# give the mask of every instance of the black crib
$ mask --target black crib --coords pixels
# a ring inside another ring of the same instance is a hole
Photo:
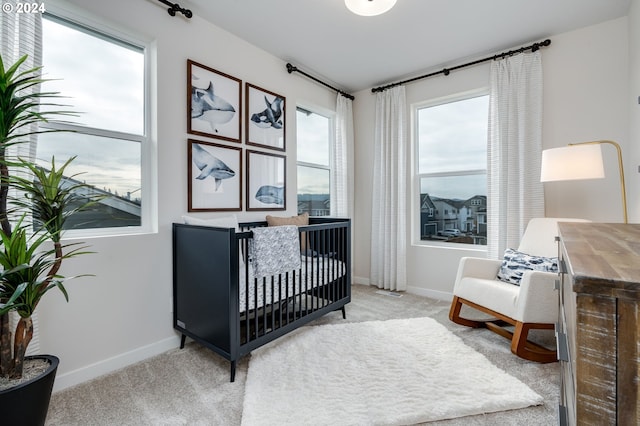
[[[252,277],[251,265],[247,257],[249,241],[252,237],[251,228],[268,225],[264,222],[241,223],[238,233],[235,229],[179,224],[173,223],[173,314],[174,328],[182,334],[181,349],[187,336],[211,349],[231,362],[230,380],[234,382],[237,360],[257,348],[331,311],[340,310],[345,317],[344,307],[351,299],[351,242],[350,219],[310,217],[310,225],[299,227],[302,261],[298,271],[257,279]]]

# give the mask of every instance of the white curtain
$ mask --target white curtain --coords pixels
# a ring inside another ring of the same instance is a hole
[[[375,155],[373,174],[370,283],[384,289],[402,291],[406,289],[406,208],[407,124],[405,86],[398,86],[376,94],[375,138],[374,145]]]
[[[541,53],[537,52],[518,55],[493,62],[491,68],[488,158],[488,239],[487,244],[488,258],[502,258],[505,248],[516,248],[529,220],[535,217],[543,217],[545,212],[543,186],[540,180],[540,169],[542,145],[542,101],[543,83]]]
[[[42,23],[41,14],[37,13],[0,13],[0,49],[5,69],[11,66],[20,58],[25,55],[29,55],[27,59],[22,65],[20,69],[23,71],[42,66]],[[17,145],[11,148],[9,156],[18,155],[26,159],[35,159],[35,155],[37,144],[37,135],[32,135],[30,143],[26,143]],[[8,2],[15,6],[15,2]],[[39,86],[32,89],[39,90]]]
[[[20,71],[31,69],[42,66],[42,26],[41,13],[0,13],[0,51],[5,69],[11,66],[24,55],[28,55],[27,59],[21,66]],[[9,147],[6,152],[6,156],[10,158],[20,157],[34,161],[37,145],[37,135],[31,135],[28,143],[23,143]],[[39,335],[39,328],[37,314],[33,314],[32,318],[34,330],[32,339],[28,347],[27,355],[40,354]],[[15,327],[18,318],[13,317],[11,326]],[[16,1],[8,1],[13,4],[15,10]],[[31,89],[39,91],[39,86]],[[35,131],[37,127],[28,130]],[[17,173],[14,169],[10,173]]]
[[[339,217],[352,217],[354,209],[354,162],[353,158],[354,146],[353,114],[352,107],[352,100],[338,93],[336,104],[335,143],[332,151],[333,161],[333,166],[331,170],[330,185],[330,211],[332,216]]]

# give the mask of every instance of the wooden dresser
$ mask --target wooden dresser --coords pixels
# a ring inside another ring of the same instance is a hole
[[[640,293],[640,225],[630,224],[574,223],[559,223],[559,244],[560,270],[559,289],[560,299],[559,320],[557,326],[558,356],[561,362],[561,385],[559,419],[560,424],[575,425],[640,425],[639,375]]]

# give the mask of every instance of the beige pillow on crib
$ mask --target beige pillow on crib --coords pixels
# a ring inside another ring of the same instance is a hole
[[[300,215],[288,217],[280,217],[268,215],[267,214],[266,219],[268,226],[282,226],[287,225],[304,226],[309,225],[309,214],[306,212]],[[300,233],[301,245],[301,251],[304,252],[306,251],[307,243],[307,238],[306,233]]]
[[[268,215],[266,216],[266,220],[269,226],[279,226],[288,225],[305,226],[309,224],[309,214],[306,212],[300,215],[288,217],[280,217]]]

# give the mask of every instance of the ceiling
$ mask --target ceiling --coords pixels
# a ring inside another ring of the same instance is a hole
[[[549,38],[553,35],[627,15],[631,0],[398,0],[394,8],[385,14],[372,17],[362,17],[349,12],[342,0],[183,0],[180,5],[188,7],[197,15],[340,89],[351,93],[440,69]]]

